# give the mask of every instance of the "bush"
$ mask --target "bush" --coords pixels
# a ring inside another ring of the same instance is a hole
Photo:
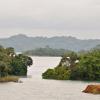
[[[55,75],[55,73],[53,69],[49,69],[43,73],[42,76],[44,79],[54,79]]]
[[[0,48],[0,77],[1,81],[7,81],[5,80],[9,81],[12,80],[13,82],[14,78],[16,81],[16,78],[14,77],[8,77],[8,75],[13,76],[13,75],[16,76],[26,76],[27,74],[27,67],[32,65],[33,63],[32,59],[29,57],[22,54],[16,55],[15,50],[14,52],[14,48],[11,47],[7,48],[3,48],[1,45]]]
[[[44,74],[43,72],[43,76],[42,74],[43,78],[50,79],[67,80],[69,79],[72,80],[81,80],[96,81],[100,81],[100,49],[95,49],[97,50],[91,50],[86,53],[83,54],[78,56],[74,53],[72,53],[67,57],[71,58],[69,59],[68,60],[66,55],[64,56],[63,57],[60,62],[58,66],[57,67],[53,69],[48,69]],[[77,63],[74,62],[78,59],[80,61]],[[68,62],[69,64],[66,63]]]
[[[45,72],[42,74],[42,77],[45,79],[51,79],[64,80],[68,80],[70,77],[70,70],[69,70],[64,67],[57,67],[54,69],[49,69]]]

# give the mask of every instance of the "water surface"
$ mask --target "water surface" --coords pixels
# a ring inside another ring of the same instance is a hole
[[[31,78],[26,78],[20,79],[24,82],[22,83],[12,83],[14,82],[8,83],[0,83],[0,100],[100,100],[100,95],[98,95],[86,94],[81,92],[88,84],[92,84],[87,82],[75,81],[68,81],[50,80],[45,80],[41,78],[41,74],[47,69],[51,67],[52,68],[58,64],[61,58],[57,57],[32,57],[34,61],[34,65],[28,69],[28,75],[30,75],[33,77]],[[93,84],[98,84],[96,83],[91,83]]]

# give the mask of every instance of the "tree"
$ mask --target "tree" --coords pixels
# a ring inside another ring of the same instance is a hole
[[[8,75],[15,75],[19,76],[23,75],[21,76],[27,75],[27,67],[32,65],[33,63],[33,59],[32,61],[31,57],[26,56],[22,54],[16,55],[14,50],[15,49],[11,47],[5,48],[4,49],[1,45],[0,47],[0,77],[4,77]]]
[[[6,65],[7,64],[2,61],[0,61],[0,77],[4,77],[7,76],[10,70],[10,68]]]
[[[9,56],[13,57],[15,54],[14,48],[10,47],[6,48],[6,51]]]
[[[76,64],[76,60],[80,59],[79,58],[77,54],[77,53],[71,51],[69,52],[68,52],[63,55],[61,60],[58,66],[64,66],[62,65],[69,67],[71,69],[73,69],[74,68]]]
[[[71,78],[74,79],[89,80],[100,80],[100,50],[94,50],[90,51],[86,54],[85,54],[80,57],[80,61],[76,69],[77,70],[72,71]]]
[[[18,54],[20,55],[16,55],[13,59],[11,63],[12,69],[12,74],[20,76],[26,76],[27,74],[27,67],[32,65],[33,63],[32,59],[30,57],[26,56],[22,55],[24,54]]]
[[[45,79],[50,79],[63,80],[68,80],[70,77],[70,70],[69,70],[64,67],[57,67],[53,69],[49,69],[42,74],[42,77]]]
[[[78,57],[76,53],[72,52],[63,56],[61,60],[59,65],[53,69],[49,69],[45,72],[44,72],[42,76],[47,79],[49,78],[50,79],[57,79],[62,80],[60,79],[65,80],[69,79],[72,80],[86,80],[91,81],[89,80],[95,81],[93,80],[98,81],[100,81],[100,49],[95,49],[91,50],[83,54],[80,54]],[[76,61],[78,58],[79,60],[79,61],[77,64]],[[69,64],[65,63],[67,60]]]

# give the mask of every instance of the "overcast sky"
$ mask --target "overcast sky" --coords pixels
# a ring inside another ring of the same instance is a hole
[[[100,38],[100,0],[0,0],[0,37],[7,37],[12,35],[21,33],[26,34],[30,36],[56,36],[54,35],[61,36],[69,36],[69,35],[84,39],[85,38]]]

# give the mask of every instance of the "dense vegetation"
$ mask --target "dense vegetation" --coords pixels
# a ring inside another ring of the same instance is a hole
[[[66,80],[70,79],[71,80],[88,80],[95,81],[93,80],[100,81],[100,49],[92,49],[94,50],[87,51],[87,52],[78,54],[74,52],[66,53],[67,54],[63,56],[61,60],[61,61],[58,66],[53,69],[49,69],[45,72],[42,75],[43,78],[46,79],[51,79]]]
[[[24,76],[27,75],[27,67],[31,65],[33,64],[31,63],[33,63],[31,58],[22,54],[20,54],[16,55],[14,49],[15,48],[8,47],[10,48],[5,48],[1,46],[0,47],[0,79],[3,80],[5,79],[2,77],[6,77],[7,80],[8,78],[8,76]],[[12,78],[16,79],[14,77]],[[10,77],[9,79],[11,80]]]
[[[64,55],[65,52],[69,52],[69,50],[61,49],[55,49],[51,48],[48,46],[44,47],[46,48],[39,48],[32,50],[30,50],[23,53],[26,55],[39,56],[60,56]]]

